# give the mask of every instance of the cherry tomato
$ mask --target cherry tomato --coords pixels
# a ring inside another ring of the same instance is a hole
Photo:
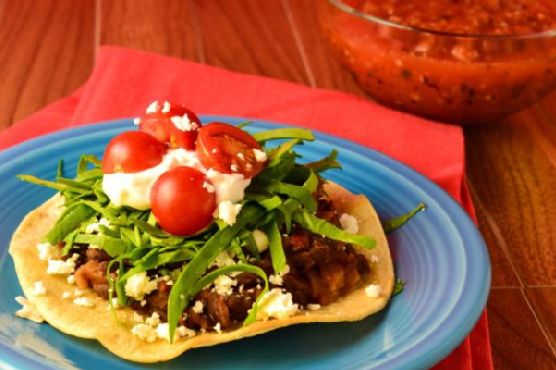
[[[213,220],[213,215],[216,205],[216,197],[214,191],[208,192],[205,174],[191,167],[180,166],[174,168],[160,176],[151,189],[150,199],[152,211],[161,228],[171,234],[181,236],[193,235],[208,226]]]
[[[133,173],[141,171],[157,165],[161,162],[164,155],[167,151],[167,146],[150,135],[143,132],[133,131],[129,131],[118,135],[111,140],[105,150],[102,163],[102,170],[104,174],[108,174],[121,172],[126,173]]]
[[[198,130],[201,126],[201,122],[193,112],[181,104],[172,104],[166,101],[153,103],[149,106],[148,111],[139,121],[139,129],[155,137],[162,142],[167,143],[172,148],[184,148],[190,150],[194,150]]]
[[[264,166],[264,162],[260,162],[256,160],[254,149],[261,150],[260,146],[254,138],[244,131],[237,127],[227,124],[215,122],[202,127],[199,132],[196,143],[196,152],[199,159],[205,168],[211,168],[222,173],[241,173],[247,178],[251,178],[261,171]]]

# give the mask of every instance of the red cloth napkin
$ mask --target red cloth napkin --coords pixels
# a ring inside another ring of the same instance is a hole
[[[99,53],[96,65],[87,83],[70,96],[54,103],[0,134],[0,150],[27,139],[57,130],[92,122],[141,115],[148,104],[156,99],[165,99],[185,104],[197,113],[231,115],[272,120],[304,126],[346,138],[385,153],[407,164],[436,182],[462,204],[473,217],[474,211],[463,182],[464,164],[463,136],[460,127],[439,124],[399,112],[392,111],[363,99],[339,92],[315,89],[262,77],[239,74],[208,66],[138,51],[112,47],[102,47]],[[453,353],[437,365],[435,369],[465,370],[492,369],[486,311],[473,331]]]

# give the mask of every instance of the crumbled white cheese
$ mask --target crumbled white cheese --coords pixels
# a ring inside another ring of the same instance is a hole
[[[106,226],[104,227],[109,227],[110,225],[109,221],[105,218],[104,217],[99,220],[99,222],[94,222],[86,226],[85,231],[86,234],[91,234],[98,233],[100,232],[99,227],[101,225]]]
[[[244,155],[242,152],[238,152],[236,155],[238,158],[239,159],[243,161],[245,160],[245,156]]]
[[[182,325],[177,328],[177,333],[178,333],[180,337],[192,337],[196,335],[196,332],[193,330],[186,327]]]
[[[73,259],[63,260],[49,259],[48,261],[47,274],[70,274],[74,272],[75,268],[75,262]]]
[[[232,287],[236,285],[237,285],[237,280],[235,280],[224,274],[219,276],[218,277],[214,282],[214,289],[218,294],[223,295],[230,295],[234,292],[233,291]]]
[[[133,119],[134,126],[135,125],[137,126],[140,125],[141,121],[139,117],[137,117]]]
[[[35,306],[29,301],[25,297],[19,296],[14,299],[23,307],[14,313],[19,317],[27,319],[34,322],[39,323],[45,322],[41,314],[37,311]]]
[[[381,285],[371,284],[365,287],[365,294],[370,298],[375,298],[379,297],[381,289]]]
[[[269,244],[268,236],[262,231],[258,229],[257,229],[252,232],[253,239],[254,238],[257,249],[261,253],[267,249]]]
[[[230,174],[226,174],[220,173],[210,168],[207,172],[207,177],[216,190],[217,198],[218,203],[228,200],[232,202],[236,202],[241,201],[244,197],[244,191],[250,183],[252,179],[247,179],[241,174],[236,173]]]
[[[191,121],[186,112],[183,116],[175,116],[171,117],[171,121],[178,130],[185,132],[193,131],[197,129],[198,127],[197,123]]]
[[[76,297],[80,297],[84,295],[85,293],[85,291],[77,288],[74,291],[73,296]]]
[[[238,215],[242,208],[242,204],[235,204],[230,201],[224,201],[218,204],[218,218],[222,219],[226,224],[231,225],[235,224]]]
[[[60,249],[47,243],[40,243],[36,246],[38,253],[40,261],[41,260],[58,259],[60,256]]]
[[[159,106],[158,100],[156,100],[149,104],[150,105],[146,108],[146,112],[147,114],[152,113],[156,113],[158,110],[158,104]]]
[[[156,328],[158,338],[165,340],[169,342],[170,342],[169,324],[167,323],[160,323]]]
[[[133,326],[133,327],[131,331],[133,335],[135,335],[141,339],[150,343],[151,343],[157,340],[158,336],[157,329],[156,329],[149,325],[142,323],[138,323]]]
[[[371,255],[371,258],[370,259],[372,263],[378,263],[379,261],[379,257],[376,255]]]
[[[68,284],[72,285],[75,284],[75,277],[72,273],[71,275],[68,275],[66,279]]]
[[[257,162],[264,162],[267,160],[267,156],[265,151],[258,149],[253,149],[254,154]]]
[[[138,314],[138,313],[134,311],[133,314],[133,318],[134,322],[139,323],[145,322],[144,321],[144,317],[140,314]]]
[[[221,325],[219,321],[214,327],[214,329],[217,333],[221,333],[222,329],[221,331]]]
[[[34,284],[33,295],[36,296],[42,296],[46,294],[47,292],[47,291],[42,281],[36,281]]]
[[[202,301],[198,300],[197,300],[192,308],[193,312],[198,313],[196,314],[200,314],[202,313],[204,309],[204,305]]]
[[[292,293],[285,293],[279,288],[273,288],[262,297],[257,311],[257,320],[260,320],[264,321],[270,318],[282,319],[294,315],[299,309],[298,304],[293,304]]]
[[[162,111],[161,109],[162,113],[169,113],[171,108],[171,106],[169,102],[168,101],[164,101],[163,104]]]
[[[141,307],[145,307],[147,302],[146,301],[144,298],[141,302],[140,300],[140,303]]]
[[[349,214],[345,213],[342,213],[340,217],[340,223],[343,229],[348,233],[352,234],[356,234],[359,230],[359,226],[357,218]]]
[[[94,299],[87,297],[78,297],[73,300],[73,303],[80,306],[87,307],[93,307],[95,306],[95,302]]]
[[[224,252],[219,253],[215,259],[215,260],[211,266],[222,267],[231,265],[236,264],[236,263],[232,257],[226,251],[222,251]]]
[[[283,285],[283,280],[282,276],[278,275],[270,275],[268,279],[268,280],[271,284],[279,286]]]
[[[313,304],[309,303],[311,304],[307,304],[307,309],[311,311],[313,311],[321,309],[321,305],[319,304]]]
[[[284,275],[289,273],[290,272],[290,268],[289,265],[286,264],[284,270],[282,271],[278,274],[274,275],[270,275],[268,279],[271,284],[279,286],[283,285],[283,277]]]
[[[203,181],[203,188],[205,188],[206,189],[208,193],[214,193],[215,191],[214,185],[213,187],[209,182],[205,181],[204,183]]]
[[[150,326],[155,327],[160,323],[160,317],[158,313],[157,312],[153,312],[151,316],[147,318],[146,317],[145,323]]]
[[[158,283],[157,279],[151,279],[147,276],[146,272],[142,272],[133,275],[129,277],[126,283],[124,288],[126,296],[133,298],[137,300],[142,300],[144,297],[146,295],[157,289]]]
[[[71,297],[72,296],[71,292],[67,291],[66,291],[62,294],[62,298],[65,299],[67,299]]]

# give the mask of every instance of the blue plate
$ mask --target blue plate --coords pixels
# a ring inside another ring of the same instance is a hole
[[[81,154],[90,153],[101,156],[107,141],[121,131],[133,129],[132,120],[120,120],[107,123],[86,126],[59,132],[32,140],[0,153],[0,326],[0,369],[127,369],[142,368],[165,369],[383,369],[420,369],[432,366],[458,346],[477,321],[485,305],[490,284],[490,264],[484,241],[467,214],[445,192],[418,173],[380,153],[332,136],[317,134],[317,140],[300,148],[305,160],[315,160],[338,148],[344,169],[330,171],[326,176],[356,193],[363,193],[372,200],[381,218],[386,219],[402,214],[424,201],[429,208],[389,237],[398,276],[407,282],[404,292],[394,297],[388,307],[380,313],[357,323],[313,324],[301,325],[210,348],[195,349],[172,361],[160,364],[142,365],[124,361],[111,354],[95,341],[78,339],[64,334],[45,324],[36,324],[13,316],[19,305],[14,300],[21,292],[8,251],[10,236],[25,215],[52,195],[51,190],[20,182],[14,175],[24,173],[53,179],[59,159],[63,159],[67,170],[73,169]],[[278,127],[275,123],[256,121],[249,129],[253,131]],[[238,123],[243,119],[218,116],[223,122]],[[205,116],[204,121],[213,120],[217,117]]]

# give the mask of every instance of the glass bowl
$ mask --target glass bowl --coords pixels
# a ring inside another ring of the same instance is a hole
[[[556,29],[540,33],[510,36],[490,36],[453,34],[416,28],[396,23],[364,13],[355,8],[347,0],[317,0],[320,24],[326,38],[330,43],[341,61],[353,74],[360,86],[379,102],[396,109],[447,122],[462,123],[475,123],[493,121],[523,109],[542,98],[556,86]]]

